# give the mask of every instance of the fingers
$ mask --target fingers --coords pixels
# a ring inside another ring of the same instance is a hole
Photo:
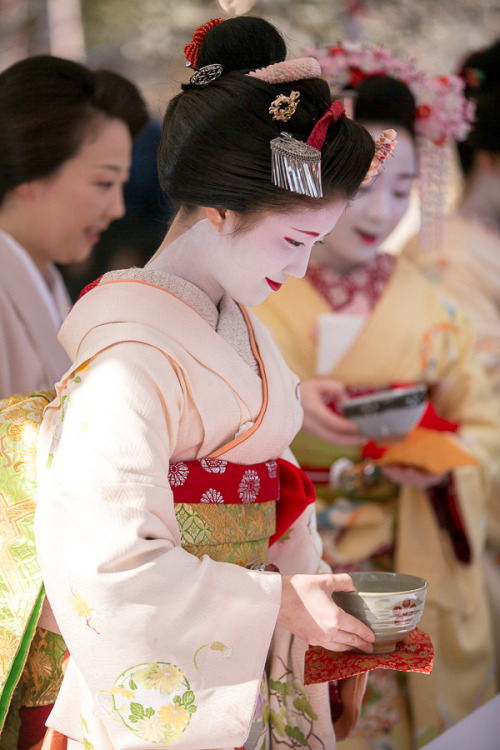
[[[340,640],[346,644],[348,648],[359,648],[364,651],[371,653],[373,649],[372,644],[374,640],[374,635],[370,628],[362,622],[351,615],[341,610],[341,614],[339,617],[338,633],[347,635]]]
[[[366,438],[359,434],[357,425],[352,421],[346,419],[336,414],[323,403],[313,410],[305,407],[303,428],[307,431],[324,440],[333,444],[352,445],[360,445],[366,443]]]
[[[330,573],[332,574],[323,574],[325,578],[330,579],[326,582],[330,585],[330,593],[343,591],[345,592],[350,591],[357,591],[357,590],[353,583],[352,579],[350,575],[346,573],[342,573],[336,574]]]
[[[345,397],[346,392],[344,384],[338,381],[333,380],[328,378],[317,378],[316,381],[321,390],[323,394],[331,398],[340,399]]]
[[[311,645],[319,645],[330,650],[337,651],[344,651],[357,649],[369,654],[373,652],[373,648],[374,634],[366,625],[341,609],[335,605],[333,606],[338,610],[332,614],[332,621],[329,627],[324,627],[323,633],[316,632],[317,642],[309,641]]]
[[[336,651],[340,652],[357,650],[369,654],[373,653],[373,644],[370,642],[359,637],[352,633],[340,631],[337,631],[336,637],[329,642],[325,647],[332,651]]]
[[[282,598],[277,622],[282,626],[311,645],[318,645],[331,650],[340,650],[357,649],[371,654],[374,635],[367,626],[340,608],[332,599],[332,591],[350,591],[355,590],[349,574],[330,574],[302,575],[298,574],[293,576],[282,576]]]

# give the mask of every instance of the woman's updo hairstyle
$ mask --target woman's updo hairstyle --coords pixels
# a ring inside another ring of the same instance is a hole
[[[202,67],[216,62],[222,65],[226,73],[235,70],[253,70],[286,60],[287,51],[286,44],[280,32],[270,23],[261,18],[244,16],[229,19],[215,26],[206,34],[199,53],[197,67]]]
[[[0,73],[0,205],[7,193],[18,185],[51,175],[66,161],[76,155],[83,142],[104,117],[124,121],[133,139],[149,121],[146,105],[136,86],[127,79],[113,71],[101,70],[94,72],[79,63],[48,55],[27,57]]]
[[[416,103],[413,95],[407,85],[400,80],[386,75],[375,75],[367,78],[359,84],[355,90],[354,107],[354,115],[356,120],[365,123],[386,123],[395,129],[404,128],[415,138]]]
[[[466,140],[457,144],[460,161],[464,175],[467,176],[473,171],[475,152],[484,151],[500,153],[500,39],[490,46],[469,55],[463,63],[459,72],[465,83],[465,92],[468,98],[475,102],[475,120]]]
[[[273,85],[245,73],[285,58],[286,46],[279,32],[268,22],[258,18],[244,16],[226,21],[207,32],[196,65],[224,64],[224,72],[219,78],[204,86],[189,84],[170,102],[165,115],[158,159],[160,183],[167,194],[182,207],[207,206],[247,213],[263,210],[290,210],[299,206],[320,207],[322,199],[310,198],[277,187],[272,183],[270,142],[284,130],[301,141],[306,141],[316,123],[325,113],[331,101],[328,85],[324,79],[316,78]],[[374,141],[362,126],[347,118],[342,118],[329,127],[322,151],[321,165],[324,200],[352,198],[357,192],[374,156]],[[299,91],[300,99],[295,112],[287,122],[272,119],[269,107],[279,94],[290,95],[291,91]]]

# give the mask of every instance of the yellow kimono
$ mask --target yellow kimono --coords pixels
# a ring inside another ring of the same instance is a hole
[[[405,256],[409,257],[448,292],[454,296],[469,316],[476,335],[475,346],[478,357],[482,360],[496,396],[500,399],[500,231],[475,220],[454,214],[447,222],[444,242],[437,257],[422,251],[417,240],[412,240],[404,250]],[[493,489],[488,511],[488,537],[484,563],[487,574],[487,581],[495,627],[497,655],[497,668],[500,673],[500,480]]]
[[[459,510],[472,555],[469,565],[458,562],[447,532],[440,528],[427,494],[409,486],[399,488],[396,508],[379,500],[360,503],[355,524],[343,529],[339,542],[338,556],[353,567],[394,540],[394,567],[397,571],[419,575],[429,580],[430,588],[421,626],[431,637],[437,654],[432,676],[410,675],[408,683],[414,744],[421,747],[445,728],[463,718],[497,691],[492,670],[493,644],[481,570],[478,564],[485,542],[485,500],[493,477],[498,470],[500,431],[499,414],[484,374],[472,355],[473,340],[471,330],[456,307],[443,297],[406,258],[399,258],[387,286],[352,344],[329,375],[348,386],[386,387],[394,383],[423,382],[430,387],[432,402],[440,416],[460,423],[459,441],[478,461],[478,465],[461,467],[453,472]],[[317,343],[313,334],[319,315],[332,310],[307,279],[291,281],[254,311],[272,333],[290,367],[304,380],[315,377]],[[337,458],[342,448],[335,448],[302,433],[292,447],[299,461],[311,465],[317,450],[318,466],[330,449]],[[413,747],[400,738],[398,747]],[[396,536],[393,527],[393,509],[396,515]]]

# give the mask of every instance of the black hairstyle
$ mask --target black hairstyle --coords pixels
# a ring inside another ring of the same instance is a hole
[[[250,70],[275,62],[277,51],[283,58],[279,31],[262,19],[242,16],[222,23],[207,34],[201,48],[198,65],[225,62],[223,75],[205,86],[186,84],[182,86],[183,91],[170,102],[165,114],[158,158],[160,182],[165,192],[180,206],[209,206],[249,214],[259,210],[284,210],[306,205],[320,207],[321,199],[310,198],[274,186],[271,177],[271,156],[270,141],[284,131],[303,141],[307,140],[315,124],[329,107],[331,100],[328,86],[325,80],[317,78],[281,84],[271,84],[246,74]],[[361,125],[347,118],[342,118],[329,127],[322,151],[322,182],[325,199],[350,199],[356,194],[374,156],[374,140]],[[268,109],[279,93],[289,96],[292,90],[300,93],[300,101],[295,113],[286,123],[272,119]],[[252,42],[244,56],[240,54],[247,36]],[[210,40],[210,55],[205,53],[204,44]],[[256,32],[264,27],[269,31],[265,36]],[[229,32],[227,39],[223,29]]]
[[[226,20],[211,29],[206,35],[202,43],[197,62],[198,68],[216,62],[222,65],[226,71],[251,69],[252,70],[285,60],[287,53],[286,44],[280,32],[270,23],[259,17],[241,16]]]
[[[400,80],[386,75],[373,75],[364,80],[355,88],[354,105],[354,117],[362,123],[386,123],[395,129],[404,127],[414,138],[415,134],[416,103],[412,93],[408,86]]]
[[[474,164],[476,151],[486,151],[500,153],[500,39],[491,45],[468,55],[462,64],[459,73],[465,82],[465,95],[475,102],[475,117],[473,125],[466,140],[456,144],[462,169],[465,177],[471,174]]]
[[[120,74],[106,70],[93,71],[76,62],[48,55],[40,55],[26,58],[12,65],[0,74],[0,205],[8,191],[23,183],[48,176],[53,173],[66,161],[76,155],[83,141],[102,117],[124,121],[133,139],[148,122],[147,107],[136,86]]]

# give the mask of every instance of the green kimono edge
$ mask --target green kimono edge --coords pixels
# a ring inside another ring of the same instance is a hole
[[[26,662],[37,624],[41,611],[45,595],[44,587],[41,585],[18,648],[14,657],[10,668],[6,675],[1,691],[0,698],[0,733],[2,731],[14,691],[19,681]]]
[[[0,603],[2,614],[0,629],[0,732],[2,731],[15,689],[21,677],[35,633],[45,595],[34,539],[34,525],[36,481],[36,459],[38,435],[45,407],[55,397],[55,392],[51,390],[20,393],[0,401],[0,508],[7,520],[7,524],[0,554]]]

